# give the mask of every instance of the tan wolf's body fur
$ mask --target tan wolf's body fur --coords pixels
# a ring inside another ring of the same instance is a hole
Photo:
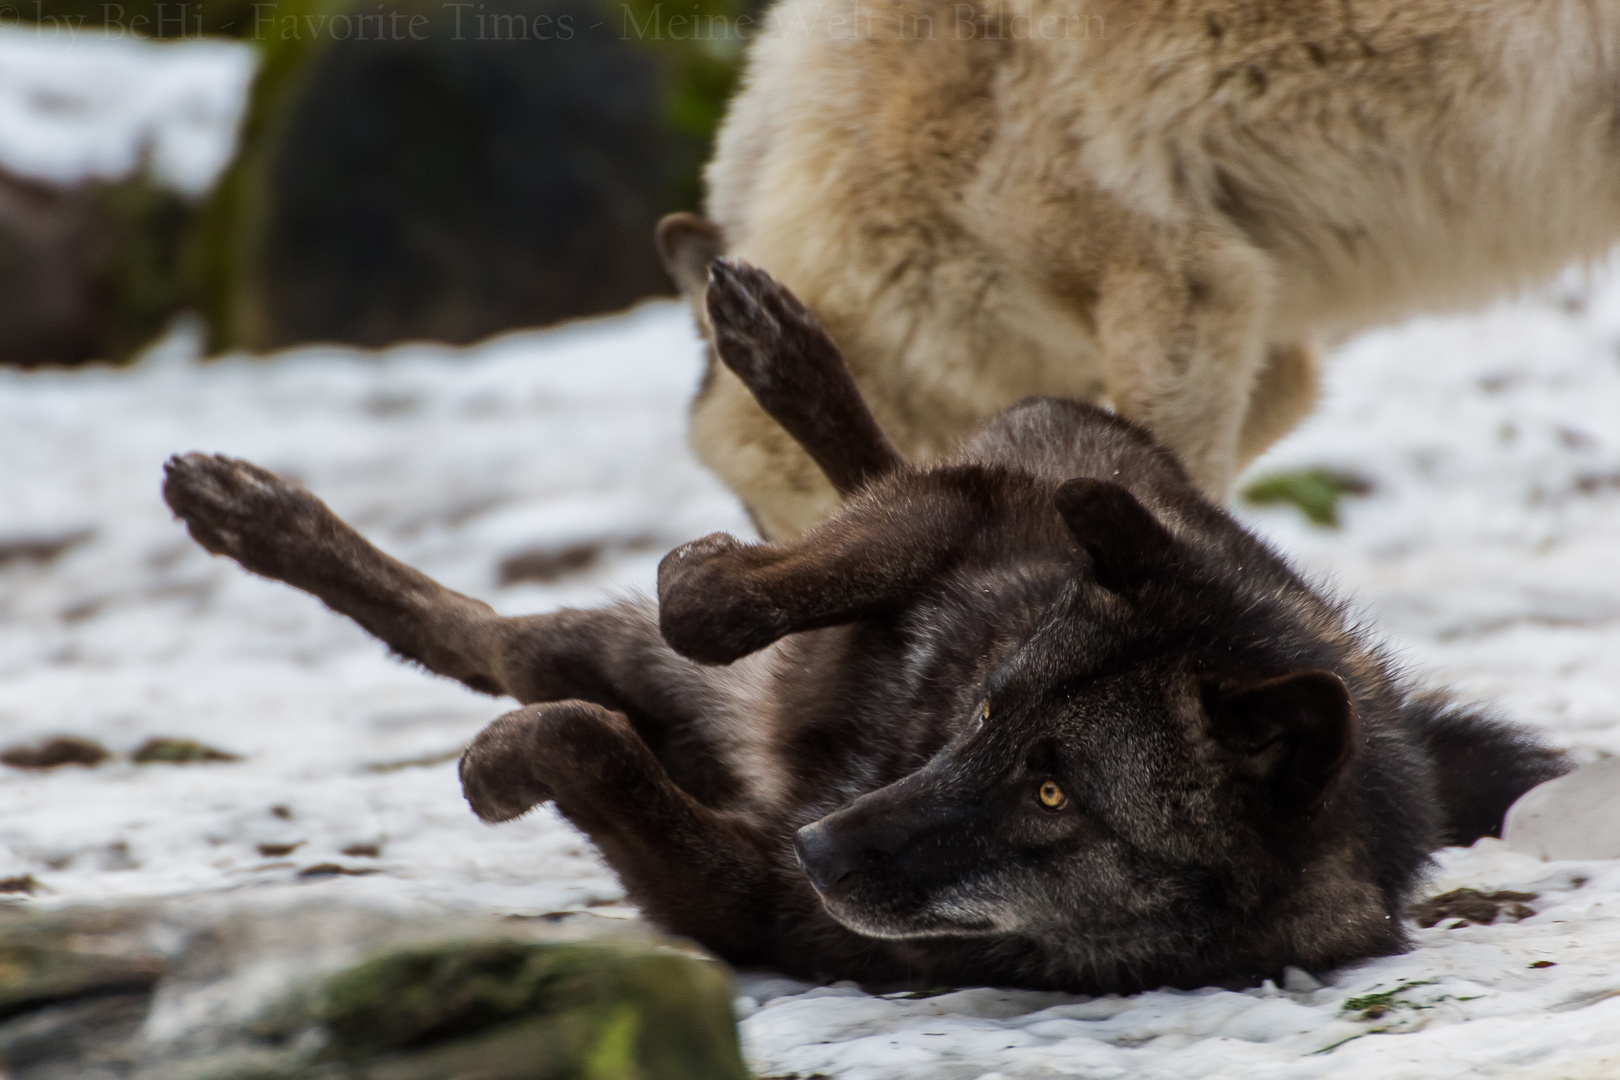
[[[1412,312],[1473,304],[1606,250],[1620,235],[1620,3],[1613,0],[1164,0],[1025,0],[997,5],[898,0],[782,0],[757,43],[708,172],[708,212],[721,237],[701,237],[692,218],[662,238],[685,293],[701,297],[703,259],[679,254],[707,244],[766,268],[808,303],[836,339],[877,419],[905,456],[926,461],[1014,401],[1036,393],[1108,402],[1173,448],[1205,491],[1221,497],[1240,468],[1304,418],[1315,402],[1317,346]],[[837,504],[831,486],[729,371],[715,364],[693,408],[694,448],[747,503],[767,537],[794,536]]]

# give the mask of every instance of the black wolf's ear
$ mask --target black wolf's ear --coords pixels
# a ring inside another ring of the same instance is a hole
[[[1104,587],[1116,591],[1139,582],[1174,560],[1174,539],[1165,527],[1122,485],[1092,478],[1074,478],[1063,483],[1055,494],[1056,507],[1080,545],[1092,559],[1097,580]]]
[[[698,308],[707,286],[710,266],[723,252],[724,242],[720,227],[695,213],[680,212],[667,215],[659,221],[655,231],[655,240],[666,269],[682,294]]]
[[[1308,812],[1322,801],[1353,754],[1357,724],[1355,710],[1345,683],[1333,672],[1310,670],[1254,682],[1206,684],[1203,703],[1215,740],[1226,749],[1247,756],[1256,776],[1269,784],[1275,810],[1285,814]]]

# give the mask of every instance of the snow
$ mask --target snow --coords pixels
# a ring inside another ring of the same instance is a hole
[[[157,498],[161,463],[169,453],[197,448],[240,455],[300,479],[392,554],[511,613],[587,604],[650,585],[662,550],[715,528],[749,534],[743,512],[685,450],[685,410],[701,361],[683,309],[655,302],[615,318],[497,339],[465,350],[415,344],[378,354],[329,347],[200,363],[184,327],[133,368],[0,374],[0,544],[80,538],[51,562],[17,556],[0,566],[0,729],[7,744],[67,733],[98,739],[122,757],[151,735],[191,737],[243,756],[236,764],[64,767],[48,773],[0,772],[0,877],[32,874],[38,907],[133,897],[308,889],[354,898],[526,915],[576,909],[632,917],[618,886],[585,841],[548,809],[495,829],[479,824],[461,802],[452,756],[502,705],[392,661],[360,630],[296,590],[252,577],[193,545]],[[1375,483],[1371,496],[1346,502],[1342,530],[1316,529],[1287,507],[1244,515],[1315,575],[1334,578],[1417,671],[1538,727],[1588,761],[1620,750],[1614,657],[1620,655],[1620,429],[1620,275],[1610,272],[1468,318],[1430,319],[1360,338],[1333,356],[1323,411],[1257,468],[1352,467]],[[1535,915],[1518,923],[1418,930],[1414,952],[1239,993],[1212,989],[1091,999],[977,988],[935,996],[868,996],[852,986],[810,987],[767,972],[742,973],[738,1005],[746,1047],[760,1071],[866,1080],[907,1077],[1395,1077],[1620,1075],[1620,862],[1547,863],[1488,841],[1443,852],[1426,894],[1463,886],[1536,892]],[[502,558],[583,543],[603,549],[598,563],[552,584],[496,585]],[[1348,998],[1399,989],[1388,1013],[1363,1020]],[[325,862],[376,873],[306,881],[297,872]],[[258,844],[299,844],[288,856],[260,855]],[[354,844],[378,844],[379,857],[343,855]]]
[[[662,550],[716,528],[749,534],[742,510],[685,449],[685,410],[701,361],[683,310],[656,302],[615,318],[505,337],[464,350],[414,344],[380,353],[313,347],[262,359],[195,360],[196,328],[183,325],[134,368],[0,374],[0,744],[71,734],[100,740],[118,756],[106,765],[32,773],[0,768],[0,878],[32,875],[38,892],[14,902],[43,908],[144,897],[300,894],[500,914],[582,910],[631,919],[620,888],[588,844],[548,809],[495,829],[478,824],[460,798],[453,756],[503,705],[389,660],[376,642],[308,597],[205,555],[171,519],[156,493],[164,458],[194,448],[243,456],[303,481],[389,552],[509,613],[544,610],[649,588]],[[1366,475],[1374,492],[1346,503],[1342,530],[1316,529],[1288,508],[1242,513],[1308,571],[1347,593],[1422,679],[1498,705],[1589,762],[1620,751],[1620,271],[1610,268],[1471,316],[1427,319],[1360,337],[1335,353],[1321,412],[1255,470],[1331,465]],[[1086,998],[974,988],[936,995],[869,996],[853,986],[812,987],[768,972],[742,972],[737,1005],[746,1047],[759,1071],[867,1080],[1074,1076],[1092,1078],[1611,1078],[1620,1075],[1620,861],[1542,862],[1494,840],[1442,852],[1425,895],[1465,887],[1537,892],[1533,916],[1512,924],[1416,929],[1414,951],[1332,972],[1291,972],[1282,986]],[[253,66],[246,47],[220,42],[156,43],[0,25],[0,166],[53,181],[128,174],[148,149],[155,172],[185,192],[204,191],[227,159]],[[505,557],[582,545],[600,549],[598,561],[552,584],[498,585]],[[242,756],[226,764],[134,766],[129,751],[158,735],[190,737]],[[1346,1003],[1394,991],[1381,1016]],[[302,878],[322,863],[370,873]]]
[[[1620,859],[1620,768],[1620,758],[1610,758],[1582,767],[1559,779],[1542,784],[1519,799],[1511,808],[1503,828],[1503,839],[1515,849],[1545,859]]]
[[[148,154],[153,178],[187,195],[198,196],[211,187],[232,156],[257,56],[247,44],[215,39],[160,42],[86,28],[67,20],[31,25],[17,23],[15,7],[0,7],[0,167],[30,178],[61,184],[90,179],[119,179],[137,171]]]
[[[504,706],[388,660],[370,637],[294,589],[253,578],[193,545],[156,495],[162,461],[173,452],[202,448],[242,456],[301,480],[393,554],[512,613],[599,600],[605,591],[650,582],[661,551],[712,528],[747,530],[742,512],[684,450],[684,402],[697,376],[697,352],[680,312],[657,304],[608,323],[504,338],[468,351],[412,345],[375,358],[353,350],[309,349],[264,362],[241,358],[206,364],[158,355],[132,369],[0,375],[0,543],[90,536],[47,565],[20,558],[0,567],[0,730],[9,744],[66,732],[94,738],[123,755],[156,734],[193,738],[247,758],[242,766],[115,764],[0,777],[0,877],[33,872],[49,902],[221,889],[284,880],[310,864],[379,865],[398,889],[447,902],[539,913],[618,901],[622,893],[583,840],[547,813],[495,831],[471,818],[455,780],[454,753]],[[508,553],[573,545],[584,536],[606,547],[601,565],[551,587],[494,588],[496,563]],[[381,860],[343,858],[342,848],[379,843]],[[301,843],[290,857],[259,857],[256,845]]]

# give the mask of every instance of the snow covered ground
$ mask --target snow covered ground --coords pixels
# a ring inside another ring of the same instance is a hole
[[[221,40],[153,41],[83,28],[64,20],[36,25],[17,24],[17,6],[0,4],[0,165],[18,174],[55,183],[70,183],[89,178],[114,179],[134,173],[147,155],[154,178],[190,196],[206,192],[230,159],[257,57],[247,44]]]
[[[0,744],[69,733],[99,740],[119,757],[101,766],[34,773],[0,768],[0,878],[32,875],[35,906],[258,888],[522,914],[581,909],[630,916],[617,885],[583,840],[548,810],[494,829],[477,823],[460,799],[452,757],[503,705],[393,662],[356,627],[295,590],[254,578],[193,545],[157,497],[161,463],[171,452],[202,448],[242,456],[299,478],[392,554],[511,613],[593,603],[612,592],[648,588],[663,549],[714,528],[749,532],[739,507],[684,449],[684,410],[698,373],[697,350],[680,308],[654,303],[617,318],[504,338],[466,350],[411,345],[379,355],[327,348],[197,363],[182,331],[133,368],[0,375]],[[1374,482],[1373,494],[1347,503],[1341,531],[1310,527],[1289,507],[1245,516],[1309,570],[1337,581],[1425,677],[1491,701],[1590,760],[1620,749],[1620,277],[1612,272],[1472,317],[1427,320],[1360,338],[1336,354],[1323,411],[1258,467],[1351,467]],[[739,1005],[746,1045],[760,1071],[866,1080],[908,1077],[1558,1077],[1620,1077],[1620,863],[1541,863],[1488,841],[1442,854],[1429,894],[1461,886],[1534,892],[1534,916],[1512,924],[1417,930],[1415,952],[1242,993],[1212,990],[1091,999],[979,989],[929,997],[871,997],[850,986],[812,988],[761,972],[744,974]],[[126,755],[150,736],[187,736],[242,756],[235,764],[133,765]],[[498,565],[515,554],[600,553],[554,583],[498,586]],[[368,874],[299,876],[322,863]],[[1350,999],[1394,991],[1381,1009]]]
[[[260,361],[196,362],[182,331],[133,369],[0,374],[0,747],[68,733],[100,741],[116,754],[110,763],[36,773],[0,768],[0,879],[32,879],[34,906],[250,890],[503,913],[581,910],[633,918],[616,882],[579,836],[547,810],[496,829],[480,825],[461,802],[452,759],[502,705],[394,663],[363,633],[310,598],[205,555],[169,517],[156,492],[165,456],[194,448],[241,455],[302,480],[387,550],[509,613],[594,603],[612,592],[649,588],[662,550],[709,530],[750,531],[737,505],[684,449],[684,411],[699,361],[682,311],[652,304],[615,319],[497,340],[471,349],[303,350]],[[1315,529],[1287,507],[1245,515],[1302,565],[1352,594],[1418,673],[1541,728],[1584,760],[1620,752],[1620,274],[1610,271],[1474,317],[1427,320],[1360,338],[1337,353],[1323,411],[1256,471],[1319,465],[1352,469],[1373,481],[1372,495],[1347,503],[1342,530]],[[1428,894],[1463,886],[1537,893],[1533,916],[1512,924],[1417,930],[1414,952],[1243,993],[1212,990],[1089,999],[973,988],[939,996],[870,997],[851,986],[811,987],[759,971],[743,974],[738,1005],[746,1046],[760,1071],[871,1080],[919,1077],[1268,1078],[1620,1078],[1620,862],[1542,863],[1489,841],[1441,854]],[[253,63],[244,46],[216,42],[150,43],[0,21],[0,166],[52,181],[127,174],[149,152],[155,173],[184,192],[204,191],[229,156]],[[151,736],[187,736],[241,756],[234,764],[134,765],[127,755]],[[501,563],[525,554],[576,568],[551,583],[498,584]]]

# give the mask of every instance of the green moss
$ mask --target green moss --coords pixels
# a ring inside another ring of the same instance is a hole
[[[144,171],[123,181],[95,186],[92,193],[99,211],[109,225],[114,242],[95,283],[106,317],[104,358],[117,361],[129,359],[160,335],[182,304],[182,285],[179,273],[180,253],[195,216],[195,208],[177,194],[154,183]]]
[[[366,1066],[366,1075],[388,1080],[416,1080],[475,1071],[494,1080],[745,1080],[732,1014],[730,981],[720,965],[670,950],[617,944],[550,944],[497,940],[447,944],[396,951],[339,974],[318,994],[311,1014],[330,1034],[325,1058]]]
[[[132,754],[132,760],[138,764],[163,763],[231,762],[240,760],[239,756],[188,739],[160,738],[149,739]]]
[[[180,270],[189,302],[201,311],[209,328],[211,352],[256,344],[265,338],[253,257],[266,225],[266,174],[300,86],[313,59],[331,43],[327,36],[269,34],[254,37],[260,59],[239,136],[238,150],[201,211],[180,259]],[[326,20],[349,5],[352,0],[277,0],[275,17],[295,27],[307,20]]]
[[[1434,984],[1434,980],[1402,981],[1392,990],[1375,992],[1346,999],[1342,1007],[1344,1011],[1360,1013],[1360,1020],[1372,1020],[1380,1018],[1396,1007],[1423,1008],[1424,1004],[1407,1000],[1399,996],[1412,989]]]
[[[1318,467],[1304,470],[1268,474],[1257,479],[1243,489],[1242,496],[1249,504],[1264,506],[1286,503],[1295,506],[1313,523],[1321,527],[1337,528],[1339,524],[1339,502],[1345,495],[1364,495],[1372,490],[1371,482],[1351,472]]]
[[[640,1025],[640,1015],[634,1007],[627,1004],[617,1007],[597,1032],[595,1045],[586,1053],[582,1066],[582,1080],[639,1080],[644,1075],[637,1062]]]

